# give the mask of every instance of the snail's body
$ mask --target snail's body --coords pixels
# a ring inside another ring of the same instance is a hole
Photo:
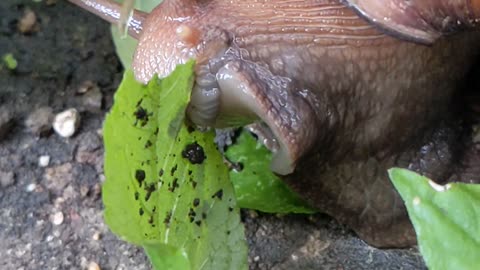
[[[479,178],[471,178],[467,172],[472,169],[472,151],[468,151],[464,143],[467,130],[459,125],[461,118],[456,100],[460,84],[472,65],[480,44],[480,33],[471,32],[441,37],[442,28],[415,33],[411,38],[423,42],[435,42],[430,46],[398,39],[386,34],[361,17],[351,8],[337,0],[297,1],[220,1],[167,0],[148,15],[140,14],[139,44],[134,60],[135,75],[139,81],[146,82],[156,74],[166,76],[178,65],[194,57],[197,61],[197,78],[189,113],[190,118],[199,125],[217,127],[236,126],[262,120],[277,141],[273,144],[276,152],[271,169],[285,176],[286,181],[317,207],[349,225],[372,244],[383,246],[404,246],[414,243],[415,239],[401,201],[388,180],[385,170],[394,166],[410,167],[441,181],[449,180],[456,173],[465,177],[459,181],[478,182]],[[470,22],[477,14],[468,14],[466,22]],[[104,1],[72,0],[78,2],[100,2]],[[408,37],[403,27],[402,38]],[[468,161],[467,168],[459,166]]]

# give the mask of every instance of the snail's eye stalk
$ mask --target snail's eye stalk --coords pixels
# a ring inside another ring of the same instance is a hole
[[[148,14],[134,9],[133,10],[134,0],[125,0],[123,4],[120,4],[112,0],[67,0],[70,2],[88,11],[113,24],[119,25],[121,30],[135,38],[138,38],[142,30],[144,22]]]
[[[118,27],[121,34],[122,32],[125,38],[128,34],[128,32],[129,24],[133,17],[135,0],[124,0],[120,11],[120,17],[118,23]]]

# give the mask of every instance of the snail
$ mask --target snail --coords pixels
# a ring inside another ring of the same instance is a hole
[[[416,239],[401,199],[388,179],[387,169],[396,166],[409,168],[431,177],[441,184],[450,181],[480,183],[480,156],[472,139],[471,122],[467,121],[466,110],[470,108],[460,89],[478,54],[480,43],[478,28],[480,16],[480,0],[321,0],[265,1],[243,0],[233,1],[211,0],[165,0],[150,13],[133,11],[127,23],[129,34],[139,40],[133,63],[135,78],[145,84],[154,76],[165,77],[179,64],[196,59],[196,77],[187,116],[198,126],[217,128],[236,127],[256,123],[254,128],[273,152],[272,170],[283,178],[288,185],[319,209],[351,227],[362,239],[377,247],[404,247],[415,244]],[[114,24],[119,22],[121,5],[109,0],[69,0]]]

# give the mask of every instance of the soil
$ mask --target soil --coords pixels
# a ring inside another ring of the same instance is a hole
[[[17,61],[17,68],[9,69],[3,62],[0,66],[0,129],[0,187],[0,269],[90,269],[95,269],[93,262],[103,269],[151,269],[150,265],[142,250],[119,239],[109,231],[102,218],[101,184],[103,180],[103,151],[101,129],[105,114],[111,106],[113,94],[122,77],[122,67],[115,53],[108,24],[64,1],[1,0],[0,5],[0,58],[10,52]],[[247,233],[250,269],[426,269],[417,249],[393,250],[381,250],[368,246],[346,228],[325,215],[320,214],[311,216],[297,215],[274,216],[244,210],[243,217]],[[49,130],[51,119],[49,112],[57,113],[73,107],[80,111],[81,123],[73,138],[63,138]],[[90,90],[86,93],[80,93],[79,89]]]

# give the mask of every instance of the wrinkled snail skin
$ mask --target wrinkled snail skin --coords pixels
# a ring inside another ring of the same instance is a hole
[[[241,126],[257,121],[265,123],[275,142],[272,170],[281,175],[289,185],[315,206],[353,228],[363,239],[375,246],[408,246],[415,243],[415,237],[402,202],[388,179],[386,170],[394,166],[407,167],[425,174],[440,182],[453,180],[477,183],[480,160],[471,143],[469,127],[462,122],[465,104],[458,102],[459,87],[473,64],[480,44],[480,33],[475,31],[480,5],[479,0],[423,0],[411,1],[389,0],[391,9],[383,8],[385,1],[342,0],[239,1],[224,1],[166,0],[148,15],[134,13],[138,29],[142,29],[133,64],[136,80],[146,83],[156,74],[165,77],[179,64],[196,59],[196,81],[188,114],[191,120],[200,126],[219,127]],[[70,0],[83,6],[88,2],[107,6],[115,4],[105,0]],[[103,9],[93,6],[97,13]]]
[[[386,5],[384,1],[358,0],[347,0],[346,3],[356,9],[363,17],[379,26],[385,30],[394,32],[401,37],[423,43],[430,44],[444,35],[458,32],[462,30],[470,29],[480,26],[480,0],[418,0],[414,1],[398,0],[389,0]]]

